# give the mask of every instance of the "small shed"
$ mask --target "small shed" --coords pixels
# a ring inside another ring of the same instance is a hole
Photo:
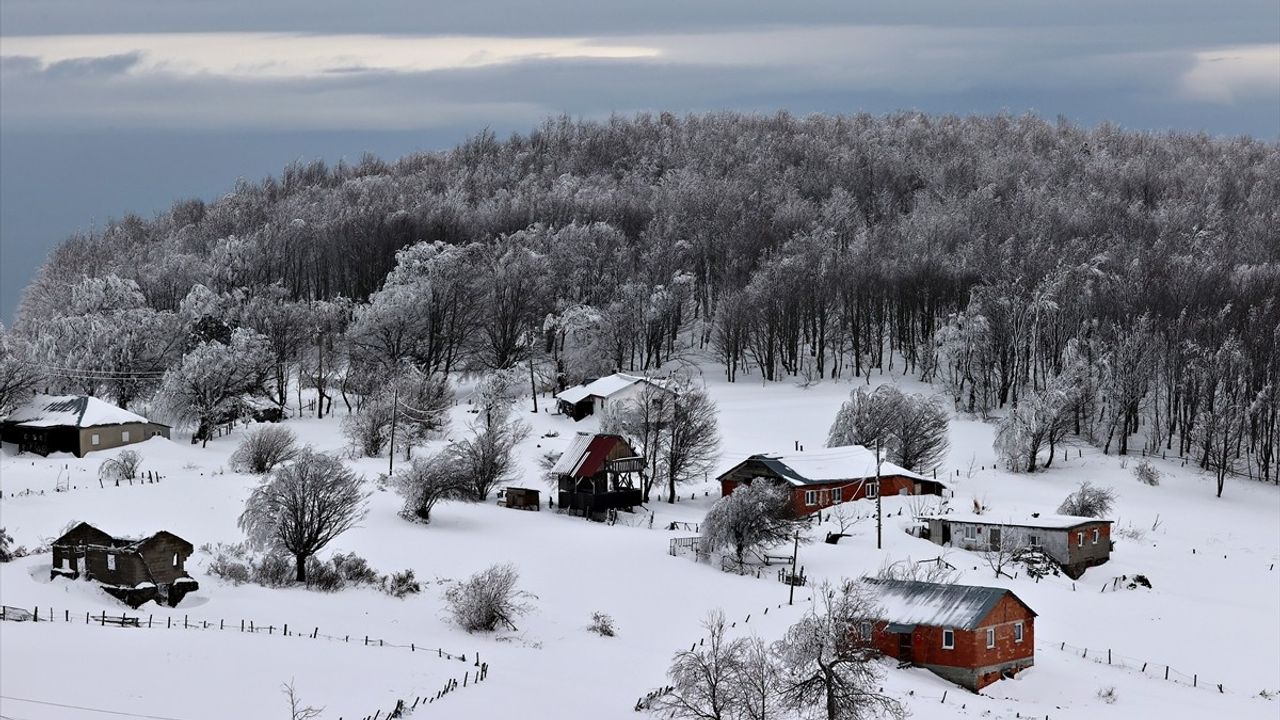
[[[570,446],[553,467],[551,473],[557,480],[559,506],[570,513],[594,517],[612,510],[631,510],[642,503],[642,495],[633,478],[642,476],[645,466],[644,460],[620,435],[578,433]]]
[[[929,525],[929,539],[934,543],[980,552],[1001,547],[1039,550],[1056,562],[1070,578],[1079,578],[1088,568],[1108,562],[1111,551],[1110,528],[1112,521],[1096,518],[1052,514],[1013,518],[967,513],[949,513],[922,517]]]
[[[539,511],[541,508],[540,491],[536,489],[513,487],[506,487],[504,491],[504,505],[509,508]]]
[[[99,582],[108,593],[135,608],[151,599],[175,607],[187,593],[198,589],[198,583],[185,571],[185,561],[194,551],[191,543],[172,533],[160,531],[144,538],[115,537],[85,522],[80,522],[53,542],[51,548],[52,557],[51,578],[85,579]]]
[[[565,389],[556,395],[558,409],[563,414],[567,415],[576,421],[603,410],[612,404],[619,404],[634,397],[647,387],[657,388],[667,393],[672,393],[661,382],[652,379],[620,373],[614,374]]]
[[[141,442],[156,436],[168,438],[171,434],[169,426],[151,421],[144,417],[91,396],[79,395],[54,396],[38,395],[8,415],[0,425],[0,437],[5,442],[17,444],[22,452],[32,452],[46,456],[54,452],[67,452],[82,458],[88,452],[113,448]]]
[[[878,480],[875,452],[862,446],[852,445],[789,453],[764,453],[753,455],[718,476],[723,496],[728,496],[736,487],[761,479],[784,483],[791,487],[792,509],[796,516],[807,515],[840,503],[866,498],[873,499],[880,495],[942,495],[946,484],[885,461],[880,463]]]
[[[862,621],[854,631],[883,654],[927,669],[944,678],[975,692],[1001,678],[1010,677],[1034,664],[1034,611],[1011,591],[1003,588],[870,578],[863,578],[874,590],[878,608],[875,617]]]

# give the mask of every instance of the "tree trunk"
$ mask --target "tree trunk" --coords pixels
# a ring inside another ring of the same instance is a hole
[[[295,555],[296,573],[296,581],[300,583],[306,583],[306,575],[305,564],[306,556],[299,554]]]

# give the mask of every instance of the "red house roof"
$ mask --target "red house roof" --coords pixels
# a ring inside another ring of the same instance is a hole
[[[634,453],[622,437],[617,435],[601,434],[592,435],[578,434],[570,446],[553,467],[552,472],[557,475],[567,475],[577,479],[591,477],[597,474],[603,469],[610,454],[620,443],[626,446],[628,456]]]

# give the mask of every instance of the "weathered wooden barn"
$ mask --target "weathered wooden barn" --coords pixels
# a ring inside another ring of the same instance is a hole
[[[596,517],[610,510],[629,510],[642,504],[642,494],[634,479],[641,477],[645,467],[644,461],[620,435],[579,433],[551,470],[558,484],[558,503],[561,508],[574,514]]]
[[[657,388],[665,392],[669,392],[660,381],[621,373],[616,373],[584,384],[567,388],[556,395],[558,408],[561,413],[569,416],[576,421],[603,410],[613,404],[620,404],[636,396],[647,387]]]
[[[192,544],[168,531],[161,531],[145,538],[125,538],[115,537],[87,523],[81,522],[53,542],[51,547],[52,559],[51,578],[65,577],[72,579],[83,578],[101,583],[106,592],[135,608],[151,599],[175,607],[187,593],[198,589],[198,583],[185,571],[185,562],[194,550]]]
[[[1079,578],[1088,568],[1108,562],[1112,547],[1109,520],[1076,516],[1056,515],[1041,515],[1012,519],[968,513],[951,513],[920,518],[929,524],[928,539],[935,543],[980,552],[1004,546],[1011,549],[1027,548],[1041,551],[1061,566],[1064,572],[1072,578]]]
[[[1001,588],[866,578],[873,589],[878,607],[877,617],[861,622],[855,632],[885,655],[923,667],[946,679],[976,692],[987,685],[1034,665],[1034,620],[1037,614],[1010,590]]]
[[[168,438],[171,434],[169,426],[153,422],[144,417],[91,396],[77,395],[58,396],[38,395],[8,415],[0,425],[0,437],[5,442],[17,444],[21,452],[32,452],[46,456],[54,452],[67,452],[82,458],[86,453],[142,442],[156,436]]]
[[[946,485],[886,461],[881,463],[878,482],[875,452],[861,446],[842,446],[784,454],[755,454],[718,476],[723,495],[727,496],[740,485],[763,479],[787,483],[791,489],[793,512],[799,517],[845,502],[884,495],[942,495]]]

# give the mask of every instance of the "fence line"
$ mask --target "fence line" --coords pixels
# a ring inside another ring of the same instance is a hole
[[[1078,647],[1062,642],[1052,644],[1061,651],[1098,663],[1132,670],[1146,676],[1192,687],[1204,687],[1225,694],[1224,684],[1200,678],[1198,674],[1189,675],[1172,668],[1169,664],[1156,663],[1126,656],[1116,653],[1110,648],[1103,649]]]

